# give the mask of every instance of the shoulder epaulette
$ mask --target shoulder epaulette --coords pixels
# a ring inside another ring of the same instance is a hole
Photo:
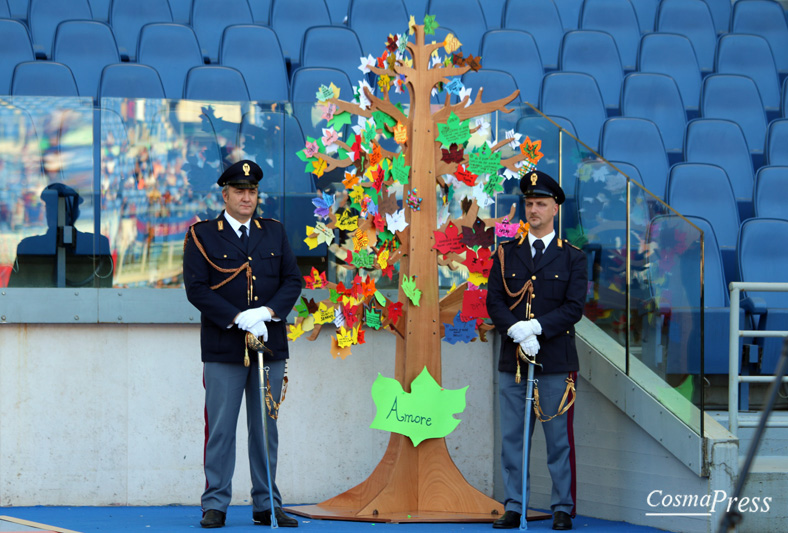
[[[574,249],[582,252],[582,250],[578,247],[573,244],[566,239],[563,239],[564,244],[565,243],[572,248],[574,248]]]

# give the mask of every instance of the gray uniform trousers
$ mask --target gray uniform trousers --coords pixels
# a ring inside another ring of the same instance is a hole
[[[213,509],[226,512],[232,498],[232,481],[235,463],[237,421],[244,392],[246,397],[248,448],[252,486],[251,494],[254,512],[270,509],[269,496],[265,462],[259,377],[256,353],[250,351],[251,366],[246,368],[241,364],[210,362],[204,363],[205,407],[206,438],[204,454],[206,487],[201,499],[202,510]],[[275,482],[278,445],[278,433],[276,421],[266,414],[269,438],[268,446],[275,506],[281,506],[281,496]],[[286,360],[266,361],[263,366],[268,366],[272,394],[275,401],[280,399]]]
[[[520,384],[515,383],[515,373],[499,372],[499,393],[502,441],[502,477],[504,485],[504,508],[522,514],[522,466],[524,439],[524,417],[525,411],[527,364],[521,363],[523,375]],[[572,495],[572,471],[570,456],[573,445],[568,425],[568,412],[548,422],[540,423],[544,430],[547,449],[547,462],[552,481],[551,510],[572,514],[574,507]],[[546,418],[556,413],[566,388],[566,373],[537,374],[540,404]],[[536,416],[532,412],[530,434],[533,435]],[[528,500],[530,503],[530,471],[527,484]]]

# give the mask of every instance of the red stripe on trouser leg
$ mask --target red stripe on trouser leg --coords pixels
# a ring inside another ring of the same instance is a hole
[[[205,422],[204,431],[204,446],[203,463],[205,468],[206,457],[207,453],[207,446],[209,434],[209,427],[207,405],[204,405],[204,424]],[[204,470],[205,479],[205,489],[208,490],[208,480]],[[203,387],[205,390],[205,370],[203,373]]]
[[[571,495],[573,502],[573,506],[571,514],[573,518],[576,516],[576,464],[574,439],[573,422],[575,405],[573,403],[567,413],[567,436],[570,448],[570,458],[569,456],[571,475]],[[575,388],[577,385],[577,372],[571,372],[570,375],[575,382]]]

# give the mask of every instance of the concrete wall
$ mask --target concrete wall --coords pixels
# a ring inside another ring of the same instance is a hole
[[[203,486],[203,396],[198,327],[187,325],[30,325],[7,324],[0,327],[0,506],[51,505],[135,505],[198,504]],[[330,336],[322,335],[315,343],[300,339],[293,343],[289,368],[290,386],[280,414],[280,452],[278,482],[286,503],[316,503],[337,494],[366,479],[383,455],[390,434],[368,428],[376,412],[369,390],[378,373],[394,377],[394,335],[381,332],[366,333],[367,344],[356,348],[346,360],[334,360],[329,354]],[[461,425],[445,441],[458,467],[470,484],[492,496],[494,460],[493,367],[492,343],[443,344],[443,387],[450,388],[469,386]],[[234,504],[248,503],[250,486],[245,445],[245,412],[239,422]]]

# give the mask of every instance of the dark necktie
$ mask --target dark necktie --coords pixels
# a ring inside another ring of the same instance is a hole
[[[539,262],[542,257],[544,248],[544,242],[540,239],[536,239],[533,244],[535,250],[535,254],[533,260],[534,266],[538,265]]]
[[[240,238],[242,245],[243,249],[246,250],[248,244],[247,229],[245,225],[241,225],[239,229],[241,233]]]

